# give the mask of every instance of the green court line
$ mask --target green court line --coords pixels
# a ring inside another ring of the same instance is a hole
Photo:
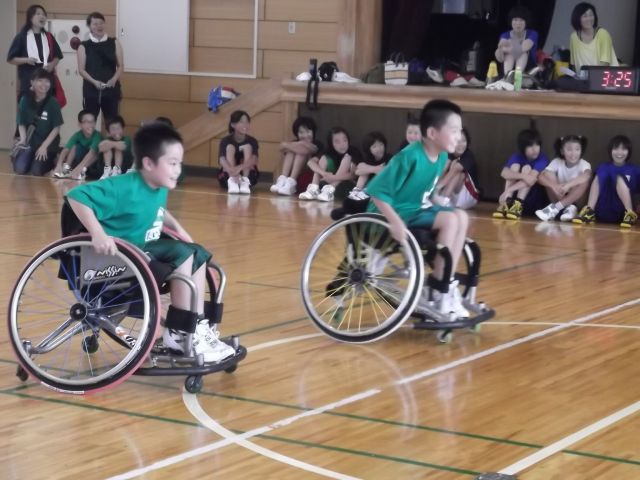
[[[308,320],[308,317],[300,318],[269,325],[262,327],[235,334],[235,335],[240,336],[247,335],[264,331],[279,327],[288,325],[299,322]]]
[[[7,256],[13,256],[22,257],[31,258],[34,256],[32,255],[24,254],[8,252],[0,252],[0,255]]]
[[[251,286],[266,287],[277,289],[282,289],[299,291],[300,289],[299,287],[281,286],[263,283],[254,282],[242,281],[238,281],[237,284],[242,284]]]
[[[540,264],[564,258],[572,257],[577,255],[583,252],[573,252],[554,256],[515,265],[501,269],[488,272],[484,273],[480,273],[480,277],[484,277],[513,271],[518,269]]]

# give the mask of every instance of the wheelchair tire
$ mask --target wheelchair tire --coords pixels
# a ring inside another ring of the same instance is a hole
[[[44,248],[31,259],[18,278],[9,301],[8,320],[11,344],[23,368],[47,387],[65,393],[81,394],[94,392],[117,385],[128,378],[145,360],[154,343],[159,323],[159,299],[158,290],[145,258],[133,246],[116,239],[118,251],[114,256],[97,255],[92,249],[90,235],[78,235],[59,240]],[[93,342],[92,337],[96,337],[97,349],[92,353]],[[128,341],[114,341],[114,336],[120,336]],[[91,267],[86,258],[94,262]]]
[[[419,297],[424,277],[424,267],[420,247],[409,231],[402,246],[391,237],[388,223],[383,215],[364,213],[345,217],[326,228],[313,242],[303,264],[301,278],[301,288],[304,307],[314,324],[324,333],[337,340],[349,343],[363,343],[375,341],[388,335],[400,327],[414,309]],[[396,299],[396,305],[391,305],[388,298],[391,294]]]

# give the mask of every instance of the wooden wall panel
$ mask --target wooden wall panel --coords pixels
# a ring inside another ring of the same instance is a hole
[[[153,119],[159,116],[165,116],[171,119],[175,126],[179,127],[203,113],[207,111],[206,103],[191,103],[171,101],[146,100],[132,99],[127,99],[122,102],[120,111],[126,122],[131,125],[139,124],[143,121]]]
[[[220,48],[204,48],[196,47],[190,50],[190,70],[196,72],[234,73],[251,74],[252,72],[253,53],[251,49]],[[260,61],[258,61],[258,73],[261,71]],[[262,57],[258,54],[258,60]]]
[[[218,0],[214,1],[208,0],[191,0],[190,10],[192,18],[207,19],[223,19],[242,20],[253,19],[254,7],[254,0]],[[258,18],[263,20],[264,16],[265,0],[260,0],[258,10],[259,11]]]
[[[137,73],[124,73],[121,79],[123,87],[123,98],[170,100],[174,101],[189,102],[190,96],[190,77],[183,75],[161,75]]]
[[[304,22],[296,22],[296,31],[292,35],[288,31],[288,22],[282,22],[266,21],[260,23],[259,34],[259,47],[262,49],[306,51],[313,50],[334,52],[336,48],[337,25],[330,23]]]
[[[252,118],[250,132],[251,135],[257,138],[259,142],[269,142],[278,143],[284,140],[282,114],[274,112],[262,112]]]
[[[210,159],[211,155],[210,148],[210,143],[207,142],[186,152],[184,157],[183,164],[191,166],[210,167]]]
[[[312,51],[300,52],[273,50],[264,50],[264,57],[262,75],[266,78],[292,78],[301,72],[308,71],[309,58],[318,58],[318,64],[327,61],[335,61],[336,57],[335,51],[331,52],[324,52]]]
[[[337,23],[339,16],[339,6],[343,0],[267,0],[265,12],[265,20],[302,21]]]
[[[194,19],[194,47],[241,48],[253,48],[253,22],[247,21]]]
[[[116,12],[116,0],[48,0],[42,3],[48,14],[54,13],[77,14],[81,14],[86,17],[90,12],[97,11],[105,15],[115,16]],[[25,13],[29,6],[35,2],[31,0],[17,0],[17,10]]]

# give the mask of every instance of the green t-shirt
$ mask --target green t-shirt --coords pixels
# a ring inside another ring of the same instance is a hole
[[[79,130],[70,137],[65,146],[65,148],[70,149],[77,145],[81,147],[85,150],[92,150],[96,153],[98,150],[98,146],[102,139],[101,134],[95,129],[90,137],[86,137],[83,132]]]
[[[57,101],[54,97],[50,96],[45,99],[45,103],[40,116],[35,122],[35,129],[30,141],[30,146],[36,150],[40,146],[55,127],[59,127],[63,124],[63,120],[60,107]],[[20,100],[16,120],[18,125],[22,125],[28,128],[32,123],[38,112],[40,105],[31,99],[29,95],[23,95]],[[59,144],[59,136],[50,145],[48,150],[53,150],[58,148]]]
[[[125,175],[120,175],[95,182],[81,185],[74,188],[67,193],[67,197],[85,205],[92,209],[98,220],[108,235],[120,238],[142,248],[146,242],[157,240],[160,236],[163,223],[168,193],[168,189],[164,188],[155,189],[149,186],[138,171]]]
[[[441,152],[435,162],[431,161],[426,155],[422,142],[414,142],[394,156],[383,170],[374,177],[366,187],[366,191],[370,196],[375,197],[387,203],[395,210],[405,223],[420,213],[420,211],[431,206],[429,199],[439,178],[443,173],[448,156],[447,152]],[[373,202],[369,202],[368,212],[378,212]]]

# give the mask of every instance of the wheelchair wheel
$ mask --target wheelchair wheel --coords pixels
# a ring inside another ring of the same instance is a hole
[[[424,273],[423,261],[419,246],[413,236],[408,234],[402,246],[392,238],[386,219],[382,215],[365,213],[348,216],[329,226],[314,240],[303,264],[301,280],[302,297],[305,309],[316,326],[327,335],[344,342],[361,343],[377,340],[391,333],[398,328],[413,310],[420,294]]]
[[[39,252],[27,265],[18,278],[9,302],[8,322],[11,342],[21,364],[27,372],[52,389],[70,393],[88,393],[116,385],[130,376],[144,360],[153,344],[159,322],[159,301],[157,288],[145,260],[134,247],[117,240],[118,252],[113,256],[97,255],[93,249],[88,234],[60,239]]]

